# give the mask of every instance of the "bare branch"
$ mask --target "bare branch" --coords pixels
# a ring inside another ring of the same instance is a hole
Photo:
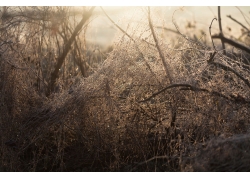
[[[218,7],[218,20],[219,24],[220,34],[221,35],[223,36],[222,27],[221,20],[220,7],[219,5]],[[226,55],[225,46],[224,41],[222,38],[221,41],[223,50],[223,54]]]
[[[235,47],[245,51],[248,53],[250,53],[250,48],[244,45],[232,40],[227,38],[224,36],[220,34],[218,35],[213,35],[212,38],[217,39],[222,39],[224,42],[229,44]]]
[[[148,18],[149,24],[154,40],[159,54],[161,59],[164,66],[165,71],[171,85],[172,83],[172,76],[169,65],[166,62],[166,60],[162,52],[160,47],[156,36],[154,30],[151,20],[150,15],[150,7],[148,7]]]
[[[244,25],[237,20],[232,17],[230,16],[232,15],[227,15],[228,19],[229,18],[240,25],[249,32],[249,29]]]
[[[216,52],[216,50],[213,40],[211,33],[211,29],[213,21],[218,19],[214,18],[211,23],[209,27],[210,36],[211,38],[214,49]]]
[[[112,20],[106,13],[102,7],[100,7],[108,19],[121,31],[127,36],[135,43],[136,43],[134,39],[125,31]]]
[[[51,77],[50,85],[46,94],[48,97],[50,94],[52,90],[53,92],[56,81],[57,77],[58,79],[59,74],[59,70],[61,67],[67,55],[70,50],[71,46],[74,41],[76,36],[80,31],[82,27],[89,18],[90,18],[95,7],[92,7],[88,12],[84,13],[84,14],[81,20],[77,26],[76,27],[73,33],[66,44],[64,49],[62,53],[58,59],[57,62],[54,72],[52,72]]]
[[[241,13],[247,24],[250,26],[250,24],[247,20],[244,14],[239,7],[236,6],[236,7]]]
[[[228,97],[218,92],[214,91],[210,91],[206,89],[200,88],[195,87],[189,84],[174,84],[170,85],[155,93],[154,93],[149,97],[143,100],[139,101],[139,103],[148,101],[154,97],[169,89],[177,87],[183,87],[188,88],[184,90],[200,91],[201,91],[213,94],[219,96],[223,97],[227,99],[229,99]]]
[[[211,23],[209,29],[211,40],[213,45],[214,51],[213,53],[210,53],[210,57],[208,61],[208,63],[212,62],[214,58],[216,53],[217,53],[217,51],[215,47],[211,33],[211,28],[213,21],[213,20],[217,20],[218,19],[214,18]]]

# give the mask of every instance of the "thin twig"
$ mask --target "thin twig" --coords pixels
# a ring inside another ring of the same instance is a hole
[[[220,7],[219,5],[218,7],[218,20],[219,24],[220,34],[221,35],[223,36],[222,27],[221,20]],[[224,41],[222,38],[221,41],[223,50],[223,54],[226,55],[225,46]]]
[[[174,15],[177,10],[175,10],[172,16],[172,21],[176,29],[180,35],[188,41],[201,47],[205,49],[207,49],[207,46],[202,43],[198,41],[193,40],[187,36],[181,33],[178,26],[176,22],[175,23]]]
[[[237,20],[232,17],[230,16],[232,15],[227,15],[228,19],[229,18],[240,25],[249,32],[249,29],[244,25]]]
[[[209,27],[210,36],[211,38],[214,49],[216,52],[216,50],[213,40],[211,33],[211,29],[213,21],[216,20],[217,20],[217,18],[213,18],[213,19]]]
[[[172,84],[172,75],[170,69],[169,64],[166,63],[166,60],[162,52],[160,47],[155,33],[154,30],[151,20],[150,15],[150,7],[148,7],[148,18],[149,24],[154,40],[159,54],[163,64],[166,74],[169,80],[170,84]]]
[[[137,42],[125,31],[112,20],[107,14],[102,7],[100,7],[108,19],[121,31],[127,36],[135,43]]]
[[[129,171],[134,171],[137,167],[143,165],[143,164],[147,164],[149,162],[153,160],[160,159],[176,159],[180,157],[177,157],[173,156],[175,157],[165,156],[157,156],[153,157],[145,161],[139,163]]]
[[[159,26],[155,26],[156,28],[163,29],[163,30],[172,32],[176,34],[180,35],[179,32],[172,29],[171,29],[164,27]]]
[[[215,47],[211,33],[211,29],[213,21],[218,19],[214,18],[211,23],[209,27],[209,29],[211,40],[213,45],[214,51],[213,53],[210,53],[210,57],[208,61],[207,62],[209,63],[213,61],[216,53],[217,53],[217,51]]]
[[[30,68],[22,67],[18,67],[17,65],[10,63],[7,59],[6,62],[10,65],[11,65],[12,68],[24,70],[28,70]]]
[[[241,10],[241,9],[236,6],[236,7],[241,13],[247,24],[250,26],[250,25],[246,18],[244,14]]]

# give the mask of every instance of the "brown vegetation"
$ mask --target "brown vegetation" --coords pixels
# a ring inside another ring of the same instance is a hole
[[[232,52],[226,49],[226,54],[211,48],[204,42],[186,37],[180,30],[174,20],[178,33],[178,45],[172,47],[163,39],[159,36],[149,9],[145,20],[148,24],[145,28],[149,29],[151,34],[146,40],[141,38],[145,33],[131,35],[116,24],[124,33],[112,48],[107,52],[96,49],[91,49],[83,42],[93,8],[85,8],[82,15],[90,18],[83,18],[80,25],[72,19],[70,7],[57,7],[11,8],[3,7],[1,13],[2,22],[0,32],[0,171],[249,171],[249,106],[250,102],[249,79],[249,54],[239,49]],[[54,88],[49,86],[55,82]]]

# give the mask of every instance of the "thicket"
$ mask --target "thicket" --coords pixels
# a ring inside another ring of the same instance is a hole
[[[169,33],[176,33],[174,44],[159,35],[159,30],[154,23],[153,14],[149,8],[145,8],[145,17],[139,28],[144,30],[138,31],[131,28],[123,29],[119,26],[103,11],[106,16],[121,33],[114,46],[102,51],[97,47],[89,46],[85,36],[92,17],[94,17],[94,8],[84,7],[81,12],[72,11],[72,7],[1,7],[0,44],[0,171],[7,171],[246,171],[250,171],[249,114],[250,95],[249,64],[249,28],[230,16],[244,29],[240,38],[234,39],[225,36],[221,27],[217,35],[212,35],[212,27],[216,26],[214,21],[210,26],[209,44],[205,37],[195,38],[188,36],[178,28],[178,24],[173,14],[173,23],[176,29]],[[220,38],[223,49],[218,49],[219,45],[212,42],[215,38]],[[220,8],[218,8],[218,21],[220,26]]]

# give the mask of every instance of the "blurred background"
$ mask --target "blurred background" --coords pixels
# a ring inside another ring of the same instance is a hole
[[[153,18],[153,22],[155,26],[161,26],[170,29],[176,30],[172,22],[173,15],[180,29],[189,31],[194,33],[194,31],[198,32],[203,31],[209,36],[209,27],[212,19],[218,16],[218,6],[188,6],[184,7],[172,6],[165,7],[167,6],[155,6],[151,8]],[[118,25],[124,29],[126,29],[128,25],[132,28],[138,28],[144,24],[149,22],[142,20],[147,18],[147,7],[136,7],[130,6],[124,7],[104,6],[103,8],[113,21]],[[96,17],[92,22],[91,27],[88,32],[88,40],[96,43],[100,45],[108,45],[112,44],[116,34],[119,30],[112,24],[102,11],[100,7],[96,7],[94,13]],[[221,14],[223,33],[227,35],[236,37],[241,35],[242,31],[240,26],[229,18],[227,16],[229,15],[243,24],[250,25],[250,21],[249,17],[250,13],[250,6],[242,6],[238,7],[232,6],[222,6],[221,9]],[[212,28],[212,34],[218,32],[219,28],[218,21],[214,21]],[[81,9],[79,7],[75,7],[76,11]]]

